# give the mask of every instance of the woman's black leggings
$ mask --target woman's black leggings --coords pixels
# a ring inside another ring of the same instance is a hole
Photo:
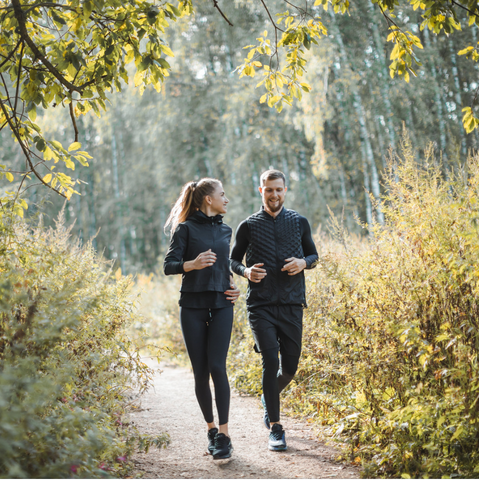
[[[210,373],[214,384],[216,403],[220,425],[228,423],[230,396],[230,389],[226,369],[226,360],[231,336],[233,317],[233,306],[216,309],[199,309],[180,307],[180,313],[181,327],[188,354],[192,365],[195,381],[195,390],[196,396],[206,422],[213,423],[212,397],[209,383]]]

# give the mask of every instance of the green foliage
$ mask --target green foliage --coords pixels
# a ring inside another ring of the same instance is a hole
[[[60,219],[56,229],[33,228],[5,214],[2,218],[0,244],[0,452],[0,477],[12,478],[67,477],[73,476],[90,477],[118,476],[128,471],[127,459],[135,447],[148,449],[151,444],[163,445],[168,439],[164,436],[153,438],[142,436],[133,428],[128,426],[128,409],[136,392],[147,388],[150,371],[141,361],[137,350],[125,332],[135,315],[129,292],[131,279],[127,277],[112,278],[111,272],[90,246],[72,245],[68,230],[64,228]]]
[[[122,90],[122,84],[130,81],[142,91],[150,84],[159,92],[171,68],[168,60],[174,54],[163,38],[173,21],[193,13],[193,2],[189,0],[180,1],[176,6],[167,2],[160,5],[148,0],[117,1],[71,0],[60,3],[36,3],[31,0],[10,2],[0,1],[0,129],[9,128],[27,161],[27,167],[23,172],[1,169],[0,176],[10,181],[19,173],[20,191],[26,179],[33,177],[66,198],[78,192],[78,181],[55,164],[60,161],[67,170],[74,170],[77,164],[87,166],[92,157],[80,147],[77,118],[92,111],[99,115],[109,101],[105,92]],[[261,1],[263,13],[272,26],[274,40],[267,39],[268,29],[257,40],[259,44],[246,47],[250,49],[244,61],[237,69],[241,76],[255,76],[257,68],[263,68],[264,78],[257,84],[267,89],[259,100],[280,111],[284,104],[292,105],[294,98],[302,99],[302,92],[311,92],[312,86],[303,80],[311,46],[327,37],[327,28],[319,15],[320,9],[357,15],[347,0],[311,0],[300,5],[290,2],[291,10],[281,12],[277,1]],[[391,54],[390,74],[399,75],[409,82],[409,73],[416,74],[413,64],[421,66],[414,50],[422,49],[422,41],[417,34],[403,28],[397,19],[400,8],[421,12],[421,20],[412,26],[414,31],[428,29],[436,35],[450,35],[462,29],[461,21],[475,28],[477,20],[476,3],[448,2],[444,0],[424,1],[374,0],[370,2],[386,20],[390,33],[388,40],[395,44]],[[59,105],[68,109],[75,137],[66,144],[45,136],[37,119],[37,112],[50,109]],[[3,204],[18,205],[14,211],[21,216],[25,206],[18,201],[18,192],[7,191],[1,199]],[[463,123],[468,133],[476,128],[479,121],[472,111],[473,104],[464,114]],[[462,45],[461,52],[475,51],[473,46]],[[250,2],[243,0],[234,5],[250,8]],[[478,55],[467,55],[475,61]],[[218,2],[213,5],[219,10]]]
[[[78,133],[76,118],[92,110],[99,116],[106,107],[107,91],[121,91],[122,81],[128,83],[132,71],[126,65],[134,63],[134,83],[142,92],[146,86],[151,84],[159,91],[170,67],[166,59],[174,54],[161,37],[170,22],[192,12],[191,1],[180,1],[176,6],[166,2],[159,6],[155,2],[144,0],[121,2],[116,1],[74,0],[58,3],[39,3],[28,1],[14,0],[10,3],[0,0],[0,130],[7,126],[14,136],[28,163],[27,175],[33,175],[44,184],[67,198],[74,194],[76,181],[47,162],[61,160],[67,169],[74,170],[76,162],[86,166],[91,158],[87,152],[79,151]],[[44,136],[40,125],[36,123],[37,111],[53,108],[58,105],[68,108],[76,137],[67,149],[58,141]],[[13,191],[1,199],[2,203],[17,200]],[[40,173],[44,169],[47,173]]]
[[[349,443],[351,460],[363,461],[365,476],[440,477],[476,477],[479,470],[479,364],[479,341],[477,320],[479,307],[478,233],[479,189],[479,158],[471,158],[464,169],[445,181],[430,151],[421,167],[416,164],[409,144],[405,140],[402,159],[393,158],[387,184],[388,193],[382,206],[385,218],[385,226],[375,225],[370,242],[359,242],[345,234],[340,224],[333,220],[333,230],[337,235],[335,241],[320,240],[321,265],[308,276],[308,306],[304,320],[304,349],[299,371],[284,399],[291,408],[325,426],[330,434]],[[253,364],[250,355],[235,358],[235,370],[250,379],[243,387],[248,393],[260,389],[257,372],[259,359]],[[238,344],[238,333],[232,341]]]
[[[271,11],[275,2],[262,2],[274,34],[274,42],[267,39],[267,29],[261,37],[257,38],[258,44],[247,46],[251,49],[244,61],[237,69],[241,76],[255,77],[256,69],[263,67],[265,77],[257,86],[264,86],[266,93],[259,99],[281,112],[284,104],[291,105],[295,97],[301,101],[301,90],[308,92],[312,89],[309,84],[301,81],[308,59],[305,53],[314,44],[318,45],[319,41],[328,36],[328,29],[319,15],[319,6],[326,12],[331,5],[335,14],[357,15],[357,10],[352,9],[348,0],[315,0],[301,4],[287,2],[294,10],[275,14],[278,20],[274,20]],[[402,26],[410,22],[411,12],[406,15],[404,22],[399,21],[403,9],[422,12],[420,22],[413,24],[414,31],[427,29],[436,35],[448,36],[462,30],[462,23],[467,23],[468,28],[477,28],[479,15],[476,2],[449,2],[445,0],[424,1],[420,0],[371,0],[374,9],[378,10],[384,18],[390,32],[386,40],[395,44],[390,56],[389,72],[392,78],[398,76],[409,82],[411,74],[416,77],[416,68],[422,66],[416,51],[424,48],[421,39],[415,34]],[[462,122],[468,134],[479,125],[478,118],[466,112]],[[475,51],[474,46],[466,46],[460,54]],[[477,55],[468,55],[472,60],[477,61]],[[375,22],[374,14],[368,22]],[[477,121],[471,122],[470,115]]]
[[[65,210],[67,224],[75,222],[72,233],[85,241],[96,235],[92,244],[108,258],[118,260],[123,272],[155,271],[160,256],[166,252],[168,238],[161,231],[171,205],[185,181],[203,176],[214,176],[221,179],[231,200],[227,221],[232,227],[260,206],[257,188],[257,176],[271,165],[286,172],[288,179],[288,205],[309,218],[314,227],[328,219],[327,204],[337,216],[344,214],[345,223],[352,232],[360,231],[353,218],[368,219],[368,199],[364,190],[384,190],[380,185],[385,153],[389,145],[396,147],[403,122],[408,127],[419,156],[430,138],[442,152],[444,173],[466,159],[468,149],[477,149],[479,134],[467,135],[461,123],[460,106],[472,102],[477,84],[477,74],[466,57],[451,54],[474,40],[474,30],[466,29],[448,37],[437,37],[415,28],[420,21],[420,11],[397,7],[396,15],[406,22],[404,29],[417,35],[424,45],[419,78],[409,83],[389,76],[387,46],[383,42],[389,33],[380,13],[366,2],[352,5],[351,15],[323,16],[331,34],[305,53],[308,61],[303,81],[312,86],[311,94],[304,94],[301,103],[280,112],[256,101],[261,87],[255,90],[260,71],[253,82],[230,73],[244,58],[242,47],[251,42],[252,30],[262,32],[265,28],[260,2],[251,2],[243,9],[234,2],[223,4],[225,14],[234,21],[234,28],[217,19],[218,13],[211,2],[197,4],[197,15],[185,17],[171,24],[166,38],[175,55],[170,76],[159,94],[150,86],[141,97],[132,80],[119,94],[106,92],[111,104],[101,118],[83,114],[77,120],[81,149],[94,157],[87,168],[75,161],[75,171],[65,170],[82,181],[74,187],[81,195],[74,195]],[[53,192],[45,202],[46,189],[33,178],[22,183],[28,188],[22,196],[29,207],[26,216],[36,215],[40,203],[46,222],[52,222],[65,201]],[[69,125],[69,109],[59,106],[42,113],[38,121],[47,136],[67,146],[73,140]],[[6,166],[6,171],[21,172],[26,162],[6,128],[0,134],[0,163]],[[20,185],[20,175],[15,174],[15,180],[0,179],[0,187],[13,194]]]

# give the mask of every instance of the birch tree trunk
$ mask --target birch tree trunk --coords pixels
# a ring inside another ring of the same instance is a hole
[[[384,53],[384,41],[379,31],[378,24],[379,23],[377,10],[374,4],[368,1],[369,9],[372,16],[371,29],[372,27],[374,41],[381,66],[381,83],[380,81],[386,116],[387,131],[388,133],[390,146],[395,147],[396,140],[393,122],[393,117],[394,115],[392,105],[390,99],[390,89],[389,87],[390,83],[389,73],[385,54]]]
[[[434,90],[434,95],[437,112],[438,123],[439,127],[439,132],[440,148],[442,152],[443,158],[447,166],[446,139],[447,141],[446,132],[446,128],[443,111],[443,101],[440,89],[440,85],[437,78],[437,71],[433,56],[430,60],[431,70],[431,74],[434,80],[432,87]],[[425,43],[428,50],[431,50],[431,45],[428,28],[425,28],[424,31]]]
[[[467,149],[465,136],[465,132],[464,128],[462,124],[462,106],[461,87],[458,68],[457,67],[457,59],[454,48],[453,43],[449,38],[448,43],[452,66],[452,72],[454,81],[455,91],[455,95],[456,109],[458,120],[460,127],[459,127],[461,138],[461,152],[464,159],[466,159],[467,155]]]
[[[126,259],[125,236],[125,230],[124,226],[122,210],[121,205],[121,198],[119,184],[118,161],[118,151],[115,133],[113,130],[112,135],[112,165],[114,185],[114,193],[116,201],[117,209],[116,213],[118,217],[119,226],[120,246],[120,255],[119,253],[120,266],[122,273],[125,274],[126,272]]]
[[[362,100],[357,85],[353,83],[351,87],[353,94],[353,103],[358,119],[360,127],[360,132],[363,148],[362,150],[371,171],[371,189],[374,196],[378,203],[376,209],[377,219],[379,223],[384,224],[384,216],[381,210],[380,203],[380,190],[379,177],[370,140],[370,136],[367,126]],[[343,59],[345,64],[350,66],[351,70],[354,70],[348,59],[346,50],[343,41],[341,32],[336,26],[334,22],[334,14],[330,13],[332,17],[335,33],[335,38],[337,38],[340,50],[340,54]],[[367,182],[369,185],[369,177]]]
[[[368,225],[372,225],[373,221],[372,208],[370,197],[369,198],[370,186],[369,177],[366,159],[367,155],[364,151],[365,147],[363,143],[362,148],[362,165],[364,184],[364,189],[366,212],[366,217]]]

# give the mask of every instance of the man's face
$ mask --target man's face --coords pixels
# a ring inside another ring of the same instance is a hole
[[[283,180],[280,177],[279,179],[269,180],[265,180],[262,186],[258,187],[261,194],[264,207],[267,212],[272,214],[276,213],[280,211],[283,205],[287,188],[284,184]]]

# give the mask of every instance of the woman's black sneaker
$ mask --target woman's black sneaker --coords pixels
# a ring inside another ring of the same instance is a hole
[[[233,450],[233,446],[229,437],[222,433],[218,433],[215,438],[213,454],[213,460],[225,459],[230,458]]]
[[[208,452],[211,456],[213,454],[215,442],[215,436],[217,435],[218,431],[219,430],[215,427],[210,429],[209,429],[207,434],[208,440]]]
[[[272,425],[271,431],[269,435],[269,450],[276,451],[283,451],[287,449],[285,438],[285,432],[280,424],[277,423]]]

